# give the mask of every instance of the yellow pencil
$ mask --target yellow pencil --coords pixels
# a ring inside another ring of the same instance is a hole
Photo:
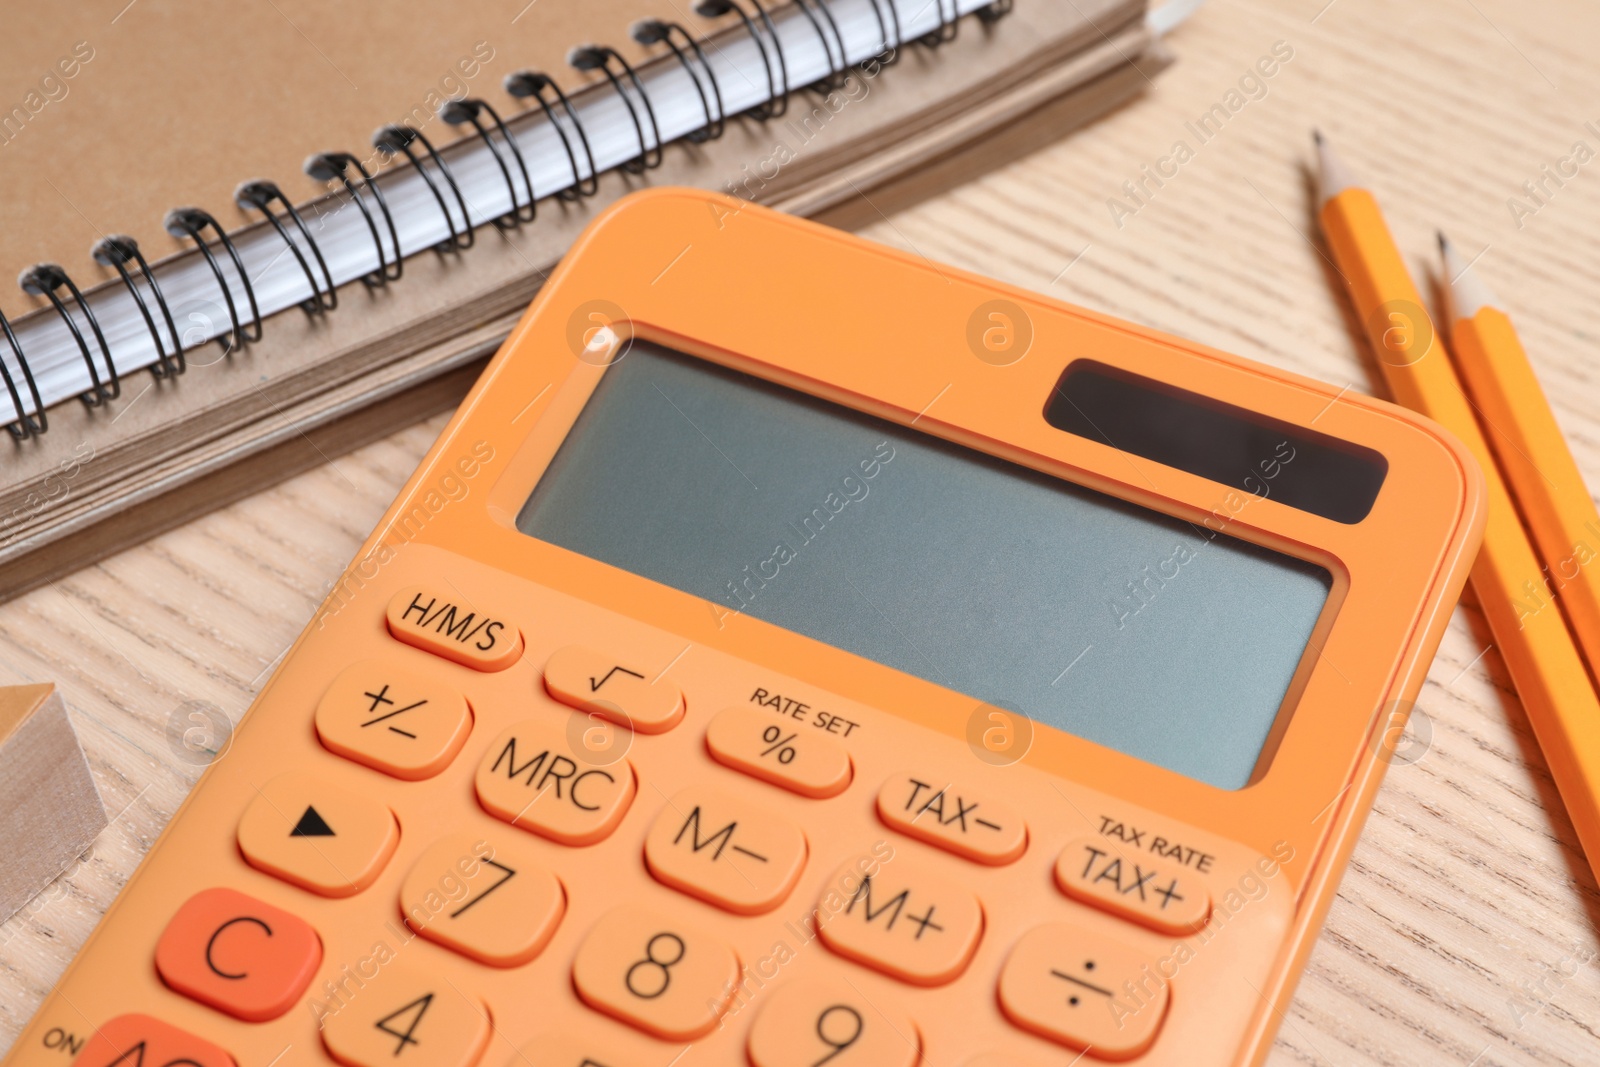
[[[1450,286],[1450,335],[1452,360],[1480,415],[1486,437],[1544,565],[1544,574],[1521,589],[1520,610],[1525,614],[1563,608],[1592,676],[1600,676],[1600,516],[1513,326],[1490,289],[1440,233],[1440,248]]]
[[[1592,868],[1600,869],[1600,703],[1566,621],[1558,610],[1520,614],[1515,604],[1523,597],[1524,583],[1540,581],[1543,572],[1465,394],[1371,193],[1359,188],[1319,135],[1321,224],[1339,271],[1346,279],[1357,315],[1365,326],[1389,388],[1397,401],[1437,421],[1463,441],[1482,467],[1486,483],[1487,516],[1484,541],[1470,580]]]

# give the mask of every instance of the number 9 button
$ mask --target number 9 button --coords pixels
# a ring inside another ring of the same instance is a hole
[[[915,1067],[920,1053],[918,1033],[908,1017],[893,1012],[885,1013],[844,981],[811,979],[795,982],[779,988],[764,1006],[752,1026],[748,1040],[748,1054],[755,1067],[812,1067],[824,1063],[832,1067]]]

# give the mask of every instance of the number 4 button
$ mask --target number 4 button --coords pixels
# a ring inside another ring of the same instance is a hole
[[[325,1018],[321,1028],[323,1044],[335,1059],[349,1067],[471,1067],[480,1056],[489,1038],[490,1026],[485,1006],[458,990],[453,984],[391,962],[350,1003]]]

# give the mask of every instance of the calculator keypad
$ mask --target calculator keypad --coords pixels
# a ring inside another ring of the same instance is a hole
[[[596,923],[580,946],[573,964],[573,983],[585,1003],[657,1037],[673,1041],[691,1041],[713,1030],[735,989],[740,975],[739,960],[733,949],[717,937],[677,918],[629,904],[609,912]]]
[[[322,944],[315,930],[298,916],[232,889],[219,887],[202,891],[189,898],[172,917],[156,945],[155,962],[158,973],[170,988],[208,1006],[245,1021],[259,1022],[277,1018],[290,1009],[310,982],[322,959]]]
[[[852,861],[839,868],[825,883],[828,887],[817,909],[817,928],[823,942],[838,954],[914,985],[931,986],[952,982],[966,968],[980,940],[985,920],[978,898],[966,888],[947,879],[914,858],[898,855],[862,876],[863,861]]]
[[[74,1062],[74,1067],[157,1067],[181,1063],[185,1067],[237,1067],[235,1059],[221,1047],[151,1016],[133,1013],[117,1016],[97,1026]]]
[[[426,937],[489,966],[510,967],[527,963],[541,952],[557,928],[565,911],[565,894],[559,879],[543,866],[529,842],[507,829],[487,836],[472,833],[452,835],[434,843],[419,858],[402,884],[400,906],[409,926]]]
[[[610,750],[597,757],[585,742],[585,735],[596,728],[575,716],[544,716],[516,723],[490,742],[473,781],[479,803],[487,812],[515,826],[566,845],[583,846],[601,841],[614,831],[629,808],[636,791],[636,774],[627,759]]]
[[[669,730],[682,719],[685,709],[683,695],[672,682],[658,677],[664,664],[652,671],[649,665],[638,659],[606,653],[579,646],[566,646],[554,652],[545,666],[544,685],[550,696],[563,703],[643,734],[656,734]]]
[[[918,1031],[909,1017],[895,1010],[884,1010],[846,981],[813,979],[793,982],[772,991],[751,1027],[746,1048],[753,1067],[814,1067],[821,1063],[836,1067],[915,1067],[921,1054]]]
[[[457,756],[472,728],[472,716],[465,697],[443,681],[398,667],[388,659],[368,659],[352,665],[339,674],[317,705],[314,722],[320,740],[331,752],[404,780],[421,780],[440,773]]]
[[[1004,964],[999,983],[999,998],[1003,1011],[1017,1025],[1074,1049],[1086,1049],[1099,1058],[1126,1059],[1143,1052],[1153,1041],[1164,1019],[1170,996],[1168,984],[1152,969],[1149,956],[1128,944],[1073,923],[1057,923],[1035,928],[1022,937]]]
[[[852,764],[846,748],[836,740],[811,730],[802,737],[800,729],[773,721],[773,717],[754,708],[734,705],[717,714],[706,729],[707,750],[718,762],[749,775],[807,797],[819,799],[836,796],[851,784]]]
[[[391,811],[380,802],[329,783],[313,775],[292,772],[275,778],[259,788],[238,823],[237,838],[241,852],[252,866],[312,892],[329,897],[351,896],[372,884],[392,856],[399,841],[399,827]]]
[[[660,882],[737,914],[752,915],[772,910],[788,896],[806,863],[807,843],[799,827],[735,794],[697,785],[673,795],[654,822],[645,841],[645,857],[652,875]]]
[[[935,776],[901,772],[889,778],[880,789],[876,804],[881,819],[891,828],[975,862],[994,865],[1010,864],[1023,854],[1028,839],[1026,826],[1020,814],[992,798],[979,796],[972,788]]]
[[[441,587],[415,586],[402,590],[390,600],[385,614],[388,630],[397,640],[464,666],[487,672],[504,670],[517,660],[522,651],[523,639],[512,615],[501,606],[481,600],[464,598],[450,584]]]
[[[489,1016],[484,1004],[449,980],[399,962],[389,962],[347,1000],[320,1017],[321,1040],[331,1056],[348,1067],[471,1067],[481,1056],[492,1030]]]

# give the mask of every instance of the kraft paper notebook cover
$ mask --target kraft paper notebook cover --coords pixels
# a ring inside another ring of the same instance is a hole
[[[0,277],[20,279],[32,293],[0,286],[0,596],[11,595],[454,403],[570,241],[602,206],[637,187],[698,184],[849,226],[1053,139],[1133,96],[1166,61],[1145,22],[1145,0],[808,0],[701,17],[670,0],[539,0],[451,5],[404,0],[340,15],[303,0],[225,8],[194,0],[128,0],[26,7],[0,38]],[[571,96],[517,99],[502,87],[507,74],[538,70]],[[344,184],[324,166],[322,182],[301,171],[313,153],[349,153]],[[236,187],[266,178],[284,195],[255,208],[236,204]],[[668,40],[639,44],[629,34],[641,17],[682,24]],[[449,101],[485,100],[493,110],[437,114]],[[616,52],[589,52],[575,71],[568,47],[602,43]],[[193,205],[204,215],[163,223],[169,209]],[[413,127],[373,147],[379,125]]]

